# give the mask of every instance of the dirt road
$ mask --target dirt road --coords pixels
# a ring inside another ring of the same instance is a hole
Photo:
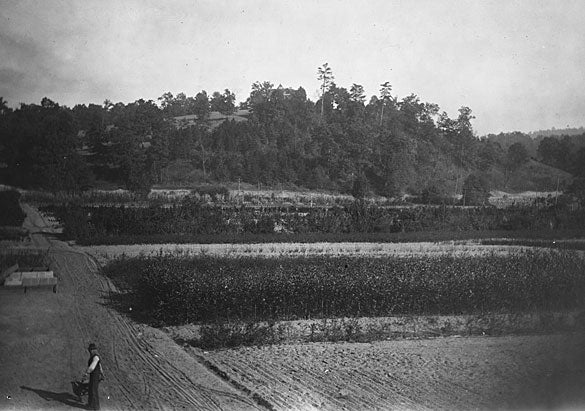
[[[97,274],[97,266],[86,254],[75,251],[66,244],[46,236],[51,229],[36,211],[25,205],[28,216],[24,226],[32,232],[30,248],[48,250],[52,269],[60,278],[58,294],[45,289],[32,290],[25,294],[19,289],[0,289],[0,409],[54,409],[83,407],[72,394],[70,382],[80,377],[86,364],[88,355],[86,348],[89,342],[97,342],[104,363],[106,379],[101,386],[102,409],[177,409],[224,410],[259,409],[254,401],[222,380],[185,352],[162,332],[133,322],[107,306],[107,296],[112,290],[111,282]]]

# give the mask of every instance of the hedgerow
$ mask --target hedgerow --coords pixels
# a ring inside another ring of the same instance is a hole
[[[199,242],[198,237],[215,236],[232,237],[272,235],[282,236],[316,234],[338,235],[345,236],[358,233],[371,235],[437,231],[456,233],[466,231],[513,231],[558,230],[579,229],[585,232],[585,210],[548,207],[513,207],[506,209],[491,207],[464,208],[460,207],[382,207],[357,201],[345,207],[317,208],[251,208],[234,206],[222,207],[213,207],[189,198],[178,205],[142,207],[86,207],[70,205],[50,209],[64,225],[64,234],[85,244],[114,243],[119,241],[152,243],[154,238],[168,237],[170,241],[183,237]]]
[[[558,310],[582,307],[585,288],[585,263],[577,254],[566,252],[525,252],[507,256],[463,256],[391,258],[346,258],[322,257],[268,259],[260,258],[220,258],[205,256],[192,257],[163,255],[152,257],[124,258],[116,260],[104,267],[104,271],[123,291],[120,301],[125,307],[129,305],[146,320],[158,325],[169,325],[195,322],[208,323],[228,321],[267,321],[293,319],[420,314],[468,314],[494,312],[521,312],[537,310]]]

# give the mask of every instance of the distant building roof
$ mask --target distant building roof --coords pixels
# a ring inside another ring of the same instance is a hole
[[[193,121],[197,119],[197,115],[193,114],[188,114],[190,115],[186,115],[173,117],[174,121]]]
[[[247,121],[247,117],[250,115],[250,111],[245,109],[240,109],[231,114],[224,114],[217,111],[211,111],[203,121],[210,129],[214,129],[227,120],[233,120],[236,122],[240,122]],[[199,119],[197,115],[193,114],[189,114],[187,115],[172,117],[176,127],[180,129],[195,125]]]

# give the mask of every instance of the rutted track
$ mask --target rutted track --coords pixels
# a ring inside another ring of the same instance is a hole
[[[109,280],[98,274],[98,264],[86,254],[73,249],[66,244],[46,235],[43,218],[30,207],[26,207],[28,221],[26,225],[32,231],[30,248],[48,250],[52,269],[60,276],[59,291],[56,295],[37,292],[29,307],[32,313],[36,308],[42,316],[43,307],[34,307],[35,302],[40,303],[45,300],[51,305],[51,311],[62,311],[63,318],[57,319],[61,337],[74,347],[79,346],[69,360],[72,375],[58,375],[58,386],[66,386],[72,378],[79,375],[84,365],[85,348],[90,340],[98,344],[107,377],[101,388],[103,405],[108,409],[174,409],[227,410],[258,409],[253,399],[239,391],[211,372],[160,331],[134,322],[110,307],[108,296],[115,288]],[[45,407],[35,403],[35,395],[29,395],[28,404],[34,408]],[[24,386],[47,386],[47,381],[32,381]],[[22,299],[19,294],[11,294],[9,298]],[[29,374],[34,376],[35,370],[31,369]],[[18,354],[26,356],[26,351]],[[56,362],[59,358],[49,359]],[[12,392],[16,389],[8,387]]]
[[[195,383],[190,377],[157,351],[145,335],[145,327],[133,323],[124,316],[105,306],[107,296],[114,288],[110,281],[97,274],[97,266],[87,255],[74,251],[60,243],[55,247],[51,248],[50,255],[63,282],[62,292],[71,292],[77,295],[79,318],[75,319],[81,326],[83,335],[94,341],[99,341],[103,347],[101,351],[105,364],[110,364],[108,375],[116,381],[109,385],[113,396],[126,398],[132,408],[187,408],[203,410],[221,410],[229,407],[225,403],[238,404],[234,409],[254,408],[252,400],[242,396],[194,361],[190,364],[193,369],[186,371],[195,374],[207,374],[209,384]],[[156,335],[156,330],[151,330],[150,336]],[[175,344],[169,339],[166,344]],[[181,347],[176,346],[176,351],[181,351]]]

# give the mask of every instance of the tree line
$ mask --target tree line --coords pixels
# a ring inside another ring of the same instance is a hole
[[[379,91],[367,101],[364,87],[357,83],[345,88],[335,83],[332,69],[325,63],[316,73],[321,85],[318,101],[311,101],[302,87],[295,89],[278,86],[266,81],[252,83],[250,95],[236,107],[236,96],[229,89],[209,95],[204,90],[193,95],[165,93],[156,101],[141,99],[131,103],[79,104],[70,109],[45,97],[39,104],[22,104],[14,111],[0,98],[0,177],[4,183],[25,187],[41,187],[55,191],[78,191],[95,184],[95,180],[108,181],[137,192],[146,192],[153,184],[172,183],[171,171],[179,164],[203,181],[218,182],[239,181],[267,185],[290,184],[315,189],[329,189],[355,193],[356,197],[375,194],[391,197],[407,193],[446,196],[463,192],[465,178],[493,185],[501,184],[498,178],[530,160],[531,154],[521,142],[507,147],[493,138],[478,138],[472,127],[473,114],[470,108],[462,106],[456,118],[451,118],[435,104],[426,102],[413,94],[400,99],[394,95],[390,82],[381,83]],[[564,155],[566,148],[549,148],[551,140],[544,138],[536,154],[540,160],[578,175],[583,175],[585,150],[572,150],[570,162]],[[173,117],[194,115],[189,127],[178,127]],[[229,119],[211,128],[210,120],[215,111]],[[245,110],[244,121],[229,120],[236,110]]]

